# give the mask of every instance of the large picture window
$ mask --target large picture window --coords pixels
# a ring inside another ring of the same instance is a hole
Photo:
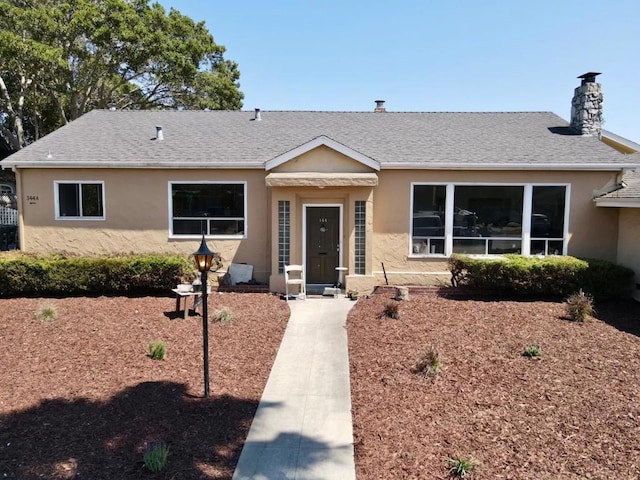
[[[520,186],[456,186],[454,196],[453,253],[485,254],[522,253],[522,234],[523,200],[524,188]]]
[[[104,186],[103,182],[77,182],[57,181],[55,184],[55,193],[56,219],[63,220],[61,219],[102,220],[105,218],[104,211]]]
[[[412,194],[411,255],[449,255],[453,253],[476,254],[503,254],[508,253],[546,255],[565,254],[567,185],[432,185],[414,184]]]
[[[176,235],[199,235],[204,234],[208,236],[246,236],[246,183],[170,183],[171,201],[171,234]]]

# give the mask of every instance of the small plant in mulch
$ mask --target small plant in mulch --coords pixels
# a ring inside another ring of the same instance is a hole
[[[541,349],[540,345],[536,344],[533,344],[526,347],[523,352],[522,355],[528,358],[537,358],[541,356]]]
[[[386,304],[384,309],[380,317],[384,317],[392,319],[400,319],[399,304],[398,302],[390,302]]]
[[[593,299],[591,295],[585,293],[581,290],[578,292],[573,294],[568,297],[565,302],[566,312],[569,319],[578,322],[583,322],[594,313],[593,304]]]
[[[149,344],[149,355],[151,359],[156,360],[164,360],[166,355],[166,347],[165,343],[160,341],[161,342],[153,342]]]
[[[428,347],[425,351],[421,353],[418,359],[412,368],[412,372],[427,377],[437,376],[442,370],[442,364],[438,352],[432,347]]]
[[[358,291],[358,290],[353,289],[349,289],[346,295],[349,299],[354,301],[358,299],[359,292]]]
[[[233,319],[233,314],[230,308],[225,306],[215,310],[212,316],[212,322],[231,322]]]
[[[58,313],[57,308],[53,305],[49,304],[46,304],[39,307],[36,313],[37,318],[42,321],[47,321],[56,320]]]
[[[163,441],[156,441],[154,442],[149,442],[146,446],[143,455],[144,466],[150,471],[156,473],[161,471],[166,467],[168,458],[169,448],[167,444]]]
[[[474,459],[458,456],[460,457],[451,457],[447,458],[447,462],[450,464],[449,473],[452,477],[459,478],[463,478],[470,474],[479,462]]]

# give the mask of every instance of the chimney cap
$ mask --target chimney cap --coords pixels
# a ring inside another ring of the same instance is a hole
[[[578,78],[582,79],[582,83],[594,83],[595,81],[595,77],[601,74],[600,72],[588,72],[584,74],[577,77]]]

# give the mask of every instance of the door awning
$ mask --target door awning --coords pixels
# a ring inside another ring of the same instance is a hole
[[[292,187],[290,186],[302,187],[306,186],[313,187],[321,187],[378,186],[378,177],[376,173],[329,173],[307,172],[287,172],[285,173],[271,173],[266,176],[266,185],[269,187]]]

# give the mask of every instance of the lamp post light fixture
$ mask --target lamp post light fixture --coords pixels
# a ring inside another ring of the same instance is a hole
[[[197,269],[201,272],[202,295],[203,347],[204,371],[204,397],[209,398],[209,362],[208,333],[208,316],[207,275],[213,261],[215,253],[210,250],[207,245],[203,233],[201,244],[198,250],[193,253]]]

